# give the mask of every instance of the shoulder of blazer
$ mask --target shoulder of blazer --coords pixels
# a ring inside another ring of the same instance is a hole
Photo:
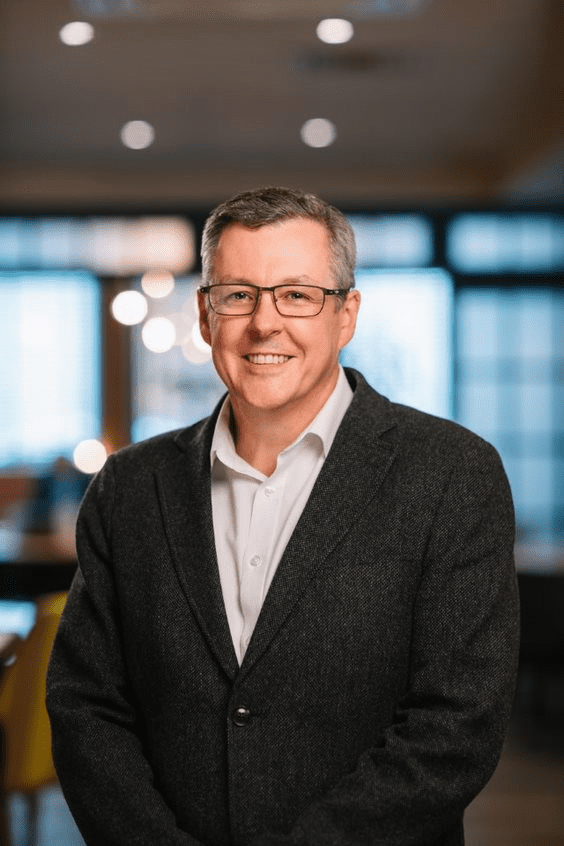
[[[419,455],[434,455],[442,462],[460,453],[488,453],[496,451],[483,439],[456,423],[392,401],[375,391],[359,372],[351,368],[344,369],[354,393],[353,399],[343,419],[335,440],[335,448],[354,443],[370,453],[371,446],[406,449]],[[180,459],[188,460],[195,470],[203,468],[208,460],[216,421],[225,397],[223,396],[210,416],[190,426],[161,434],[118,450],[111,457],[113,463],[129,476],[144,475],[166,467]]]
[[[425,456],[443,464],[462,456],[477,455],[491,461],[492,455],[497,456],[495,448],[482,438],[454,421],[432,415],[417,409],[391,401],[373,389],[359,372],[349,368],[344,369],[355,394],[341,425],[342,433],[345,439],[360,437],[367,443],[371,440],[394,449],[406,450],[420,457]]]
[[[162,433],[152,437],[116,450],[110,457],[112,463],[119,467],[121,472],[130,473],[152,473],[161,469],[170,463],[182,458],[192,460],[196,465],[209,456],[216,420],[223,402],[223,397],[210,416],[190,426]]]

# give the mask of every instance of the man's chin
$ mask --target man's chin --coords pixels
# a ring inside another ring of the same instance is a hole
[[[234,394],[235,398],[235,404],[252,411],[274,412],[292,408],[298,402],[300,398],[283,386],[274,384],[274,380],[265,379],[261,380],[261,384],[256,386],[256,389],[237,390]]]

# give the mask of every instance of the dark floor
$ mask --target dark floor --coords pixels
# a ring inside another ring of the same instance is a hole
[[[470,806],[466,815],[466,846],[564,846],[564,710],[549,708],[545,713],[532,716],[522,689],[500,763],[491,781]],[[59,790],[55,787],[44,790],[40,797],[39,832],[36,846],[85,846]],[[21,797],[13,797],[11,803],[11,815],[14,838],[12,846],[24,846],[25,806]]]
[[[513,727],[497,770],[489,783],[468,808],[465,819],[466,846],[564,846],[564,745],[562,736],[556,735],[558,742],[552,743],[552,732],[546,731],[541,736],[535,728],[527,735],[521,726],[517,732]]]

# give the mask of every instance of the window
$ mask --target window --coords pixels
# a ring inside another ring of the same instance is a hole
[[[429,219],[418,214],[398,214],[396,215],[349,215],[348,219],[354,231],[357,247],[357,267],[383,267],[404,268],[426,266],[433,261],[433,228]]]
[[[519,548],[524,551],[529,567],[536,563],[544,565],[554,557],[554,549],[564,545],[564,292],[546,287],[492,288],[483,289],[471,288],[459,290],[457,301],[457,420],[492,442],[500,451],[512,487],[517,515]]]
[[[36,606],[34,602],[22,600],[8,600],[2,599],[0,602],[0,633],[16,634],[22,638],[26,638],[29,634],[35,622],[36,614]]]
[[[464,273],[504,273],[508,272],[531,273],[555,272],[564,269],[564,216],[552,214],[481,214],[459,214],[451,222],[447,229],[447,254],[449,262],[455,269]]]
[[[217,375],[211,361],[210,351],[199,335],[196,302],[196,288],[200,281],[198,277],[185,277],[176,280],[174,291],[162,299],[150,299],[148,316],[143,324],[133,327],[132,336],[133,363],[132,440],[138,441],[161,432],[192,424],[209,415],[225,391],[225,387]],[[154,318],[164,318],[174,325],[175,342],[171,348],[163,352],[154,352],[148,349],[146,328]]]
[[[0,217],[0,269],[70,270],[78,268],[102,275],[127,277],[152,267],[180,272],[192,267],[194,260],[194,232],[192,224],[184,218],[163,216],[91,217],[44,217],[17,218]]]
[[[78,441],[100,435],[100,294],[98,280],[90,274],[78,272],[42,273],[0,272],[0,466],[47,463],[60,456],[69,456]]]
[[[372,386],[391,399],[440,416],[452,417],[452,329],[453,289],[451,277],[446,271],[437,268],[425,270],[385,271],[364,269],[357,272],[357,285],[362,298],[355,337],[341,354],[342,363],[360,370]]]

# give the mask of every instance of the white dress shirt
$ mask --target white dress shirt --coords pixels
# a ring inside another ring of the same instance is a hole
[[[212,468],[212,509],[215,541],[222,591],[232,638],[238,659],[241,663],[268,590],[285,548],[303,510],[353,394],[341,366],[335,389],[316,417],[294,442],[279,454],[275,471],[268,477],[250,465],[237,454],[229,426],[230,416],[229,397],[225,400],[216,424],[210,455]]]

